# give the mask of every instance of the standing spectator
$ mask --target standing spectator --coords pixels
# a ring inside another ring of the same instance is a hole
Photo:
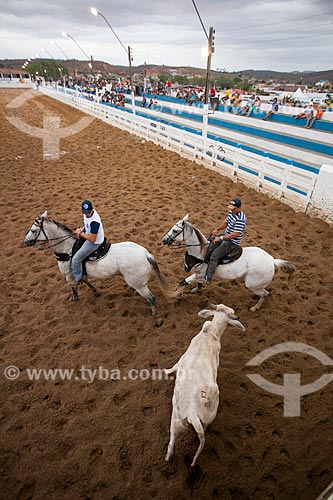
[[[263,120],[267,120],[272,114],[276,114],[277,113],[279,108],[278,99],[276,98],[274,98],[270,111],[267,112],[265,118],[264,116]]]
[[[209,97],[215,97],[216,95],[216,89],[212,86],[209,93]]]
[[[146,105],[147,100],[145,96],[143,96],[141,104],[141,107],[145,107]]]

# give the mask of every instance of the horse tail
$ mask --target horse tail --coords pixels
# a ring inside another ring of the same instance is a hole
[[[281,268],[281,269],[289,274],[292,274],[295,270],[296,272],[296,267],[289,261],[278,259],[274,259],[274,264],[277,269]]]
[[[148,261],[153,268],[156,278],[164,296],[168,298],[177,298],[181,292],[177,289],[173,289],[167,284],[165,280],[161,274],[158,264],[154,256],[153,255],[148,253],[146,256]]]

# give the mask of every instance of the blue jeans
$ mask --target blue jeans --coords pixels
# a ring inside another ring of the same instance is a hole
[[[82,246],[74,256],[72,259],[71,265],[72,273],[74,277],[75,281],[80,281],[82,278],[82,261],[92,253],[97,250],[100,244],[93,243],[87,240],[86,240]]]

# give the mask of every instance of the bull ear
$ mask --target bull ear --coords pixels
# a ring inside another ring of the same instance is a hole
[[[205,318],[206,318],[210,316],[214,316],[215,312],[216,311],[205,309],[203,310],[201,310],[198,314],[198,316]]]
[[[187,222],[189,219],[189,214],[188,213],[183,217],[183,221]]]
[[[41,216],[42,220],[43,219],[47,218],[47,209]]]
[[[228,320],[228,324],[244,331],[245,331],[245,328],[239,321],[235,320],[229,318]]]

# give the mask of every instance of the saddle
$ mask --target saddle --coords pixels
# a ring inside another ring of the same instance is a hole
[[[104,257],[108,252],[111,246],[111,244],[105,237],[103,243],[82,262],[83,275],[86,275],[86,267],[85,265],[87,261],[96,261]],[[65,253],[60,253],[54,252],[56,257],[58,261],[64,262],[66,261],[70,261],[75,254],[82,246],[86,240],[84,238],[80,238],[74,242],[72,249],[72,255]]]
[[[238,246],[237,248],[234,248],[227,254],[218,261],[218,265],[223,265],[231,263],[239,259],[242,254],[243,250],[242,247]],[[185,263],[184,261],[185,272],[189,272],[195,265],[201,264],[205,262],[203,259],[200,259],[190,255],[186,251],[185,256]]]
[[[83,276],[87,275],[86,268],[86,262],[92,261],[96,261],[104,257],[108,252],[111,246],[111,244],[107,239],[105,237],[101,245],[93,252],[86,258],[82,261],[82,266]],[[86,240],[84,238],[80,238],[74,242],[72,250],[72,258],[77,252],[83,245]]]

